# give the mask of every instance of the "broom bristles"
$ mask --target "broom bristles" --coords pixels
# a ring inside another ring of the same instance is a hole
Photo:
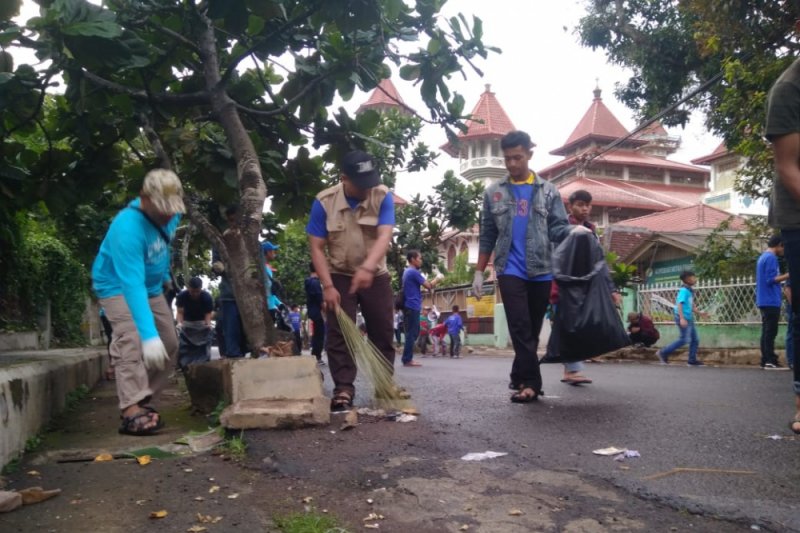
[[[398,388],[394,381],[393,374],[393,367],[371,341],[367,337],[362,335],[359,329],[354,322],[340,306],[336,311],[336,318],[349,351],[358,369],[363,373],[374,388],[376,401],[382,407],[388,409],[407,409],[412,407],[409,401],[405,398],[402,390]]]

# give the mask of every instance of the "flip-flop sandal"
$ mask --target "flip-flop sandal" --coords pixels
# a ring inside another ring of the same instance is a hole
[[[512,403],[530,403],[537,400],[542,393],[538,392],[528,386],[518,392],[512,395],[510,399]],[[528,389],[533,390],[533,395],[527,395],[523,394],[523,391]]]
[[[353,406],[353,399],[351,395],[345,392],[340,392],[333,395],[330,405],[330,410],[333,412],[345,412],[350,410]]]
[[[152,435],[164,426],[160,416],[156,425],[152,427],[146,428],[147,422],[138,422],[141,418],[146,418],[151,421],[154,414],[158,414],[153,408],[143,408],[145,409],[130,417],[123,417],[121,427],[117,430],[120,434],[136,436],[147,436]]]
[[[571,379],[567,378],[559,380],[563,383],[566,383],[574,386],[578,386],[582,384],[590,384],[594,382],[589,378],[581,377],[582,378],[577,378]]]

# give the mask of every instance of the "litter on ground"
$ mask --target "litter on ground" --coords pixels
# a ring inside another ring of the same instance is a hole
[[[485,452],[477,452],[469,453],[461,457],[462,460],[469,461],[478,461],[509,455],[505,452],[499,452],[487,451]]]

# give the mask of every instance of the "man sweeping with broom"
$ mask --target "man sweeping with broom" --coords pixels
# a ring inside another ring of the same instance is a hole
[[[352,406],[355,393],[356,363],[348,350],[347,335],[343,331],[337,318],[338,308],[353,321],[360,305],[366,325],[367,336],[384,359],[380,364],[391,377],[395,355],[393,343],[393,295],[390,276],[386,267],[386,254],[392,235],[395,218],[392,194],[381,182],[375,161],[369,154],[361,151],[352,151],[345,155],[340,164],[341,182],[319,193],[312,205],[307,231],[312,262],[321,282],[324,306],[327,313],[327,346],[328,362],[334,385],[331,410],[335,412],[349,410]]]

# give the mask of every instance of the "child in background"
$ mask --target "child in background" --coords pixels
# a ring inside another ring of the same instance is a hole
[[[695,315],[707,315],[698,311],[694,299],[694,292],[692,288],[697,282],[697,278],[694,272],[686,270],[681,273],[680,278],[684,285],[679,291],[674,309],[674,320],[679,329],[679,338],[672,343],[656,353],[663,365],[669,364],[668,356],[685,344],[689,343],[689,351],[687,365],[691,367],[701,367],[706,365],[697,359],[697,353],[699,345],[699,339],[695,326]]]
[[[443,322],[432,327],[429,334],[433,344],[433,356],[441,355],[445,357],[446,353],[447,343],[445,337],[447,334],[446,326]]]
[[[289,314],[289,318],[294,338],[295,345],[294,350],[294,355],[301,355],[302,351],[301,324],[301,316],[299,306],[295,304],[291,307],[291,311]]]
[[[460,333],[463,328],[463,321],[460,315],[458,305],[454,305],[452,308],[452,313],[445,322],[450,339],[450,358],[460,358],[460,350],[461,344]]]

